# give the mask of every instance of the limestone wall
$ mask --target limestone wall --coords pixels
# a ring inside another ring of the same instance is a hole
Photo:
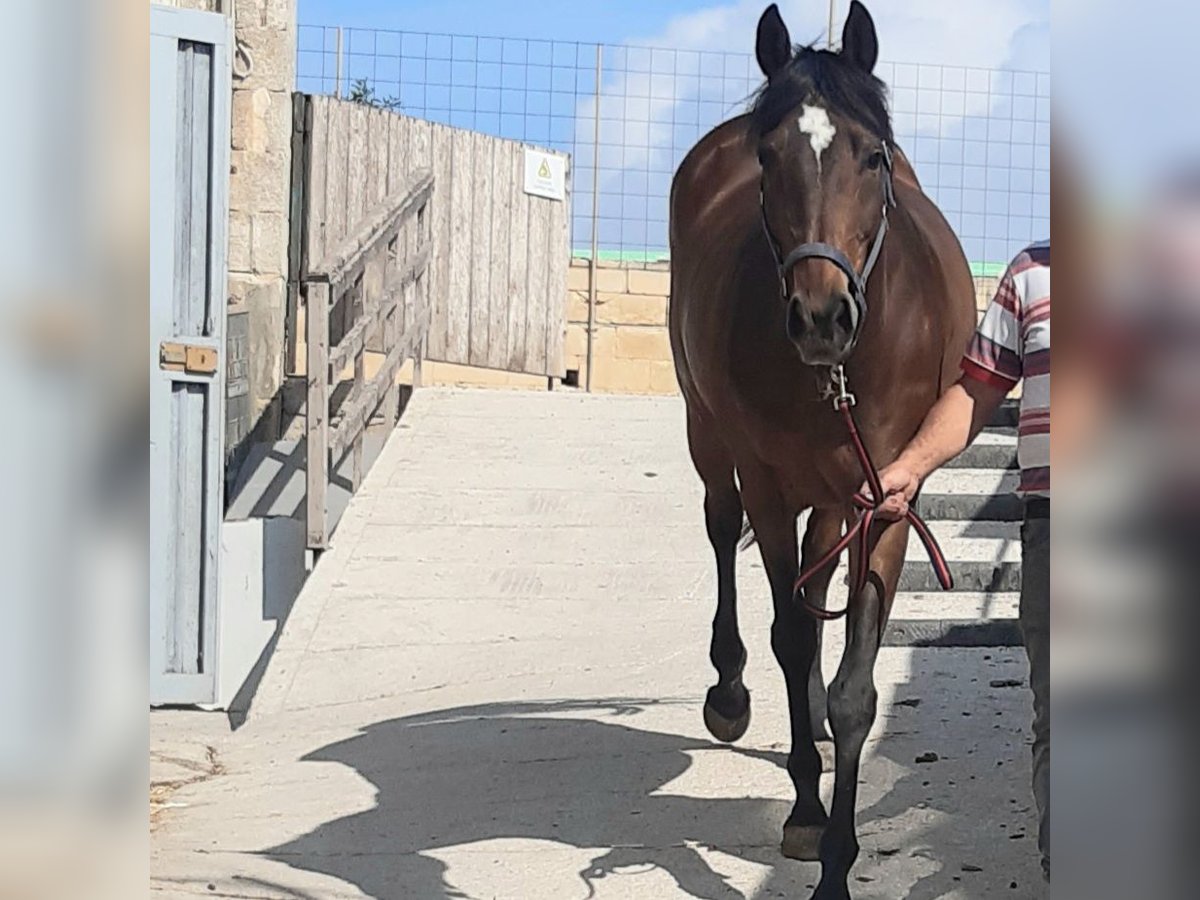
[[[235,30],[242,52],[235,61],[232,103],[229,245],[229,316],[247,316],[249,410],[252,424],[265,417],[258,429],[264,439],[273,439],[278,425],[279,396],[284,374],[284,339],[288,262],[292,106],[291,95],[295,84],[296,0],[237,0]]]

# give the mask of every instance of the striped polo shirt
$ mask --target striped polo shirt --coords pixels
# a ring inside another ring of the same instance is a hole
[[[1018,491],[1026,496],[1050,497],[1050,242],[1030,245],[1009,265],[966,352],[962,365],[965,374],[1008,391],[1023,380],[1019,422],[1018,453],[1021,475]]]

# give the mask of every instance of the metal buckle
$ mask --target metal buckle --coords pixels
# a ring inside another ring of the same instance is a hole
[[[831,385],[834,391],[833,402],[833,408],[838,411],[844,402],[851,407],[856,406],[856,396],[847,389],[847,380],[843,365],[839,365],[831,371]]]

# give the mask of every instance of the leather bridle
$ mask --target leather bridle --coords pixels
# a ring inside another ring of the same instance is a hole
[[[889,209],[896,206],[893,179],[893,156],[889,145],[885,141],[882,146],[882,179],[883,198],[879,225],[873,242],[861,271],[857,270],[847,255],[840,249],[824,242],[809,242],[798,245],[785,256],[781,258],[779,246],[771,233],[766,216],[763,192],[760,184],[760,208],[763,228],[777,265],[783,294],[786,300],[787,290],[786,277],[797,263],[805,259],[818,258],[831,262],[841,270],[847,278],[858,313],[857,320],[859,329],[865,319],[867,308],[866,292],[868,280],[879,258],[889,226]]]

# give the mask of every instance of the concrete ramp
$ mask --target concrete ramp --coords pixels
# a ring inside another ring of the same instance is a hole
[[[789,739],[783,680],[770,649],[771,601],[756,550],[739,557],[740,610],[754,720],[738,746],[717,745],[703,729],[700,705],[714,674],[707,659],[716,579],[701,514],[701,488],[688,459],[680,400],[579,395],[420,390],[344,514],[333,540],[294,605],[243,728],[214,734],[211,716],[169,714],[151,719],[154,744],[164,760],[203,758],[203,774],[180,779],[154,817],[152,882],[158,897],[517,898],[521,900],[808,897],[819,867],[782,859],[777,846],[793,793],[784,765]],[[863,851],[851,883],[858,898],[1042,896],[1024,735],[1030,718],[1023,652],[1018,648],[885,647],[877,668],[881,712],[864,757],[858,814]],[[966,561],[1011,562],[1011,525],[959,527],[946,520],[939,533]],[[906,617],[978,614],[1011,608],[979,589],[946,600],[931,592],[906,600]],[[843,643],[835,626],[826,642],[826,673],[831,675]],[[941,483],[942,492],[993,481],[970,474]]]

